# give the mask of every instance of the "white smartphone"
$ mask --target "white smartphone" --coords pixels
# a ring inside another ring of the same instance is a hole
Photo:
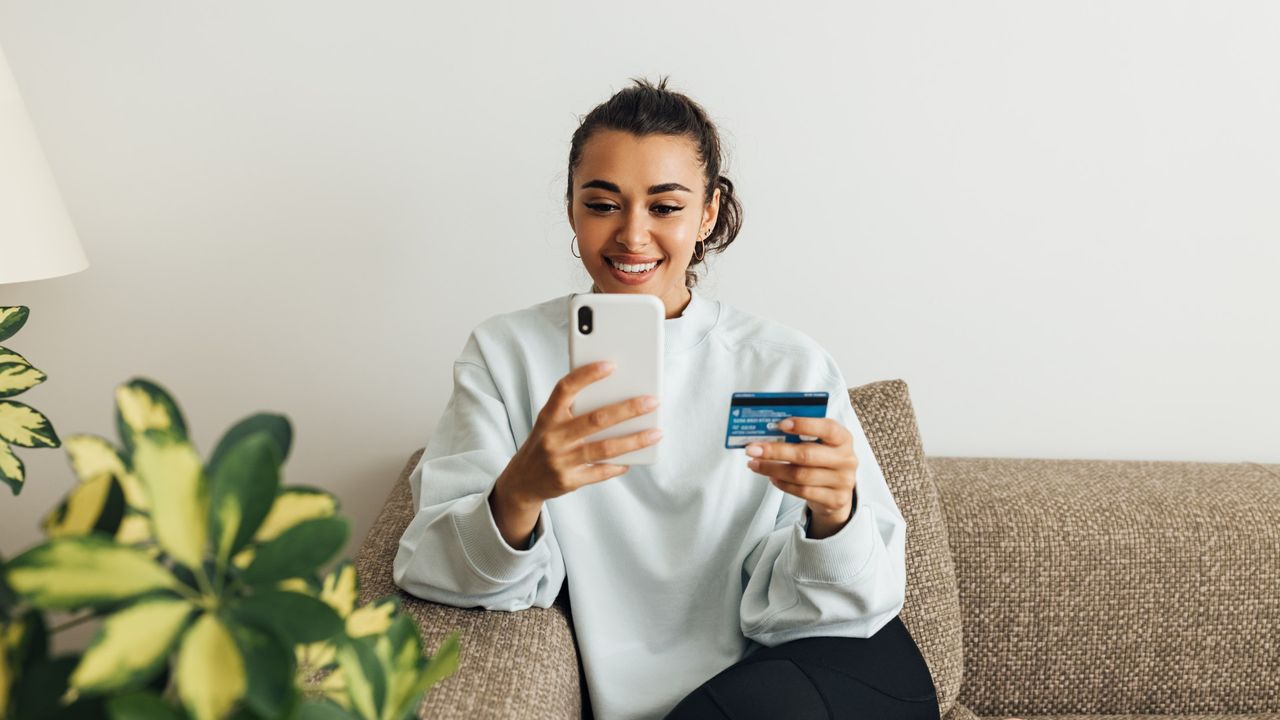
[[[572,296],[569,312],[569,351],[571,370],[599,361],[611,361],[616,365],[612,373],[586,386],[571,403],[571,411],[575,418],[600,407],[643,395],[662,398],[662,373],[664,357],[664,331],[665,307],[656,296],[648,294],[606,293],[583,293]],[[630,418],[592,434],[586,438],[587,442],[627,435],[660,426],[661,403],[655,410]],[[599,461],[627,465],[649,465],[657,462],[660,442]]]

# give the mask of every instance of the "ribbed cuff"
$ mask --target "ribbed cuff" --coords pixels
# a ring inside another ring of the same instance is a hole
[[[476,572],[496,582],[509,582],[525,575],[534,566],[543,561],[542,539],[546,533],[546,508],[544,503],[535,526],[537,539],[529,549],[518,550],[510,546],[500,533],[489,505],[489,491],[471,496],[467,500],[472,506],[460,508],[453,518],[466,558]]]
[[[848,522],[836,533],[825,538],[817,539],[806,537],[806,528],[798,521],[793,527],[794,579],[799,582],[835,583],[840,584],[849,582],[858,576],[871,558],[877,540],[874,530],[873,509],[865,503],[859,503]]]

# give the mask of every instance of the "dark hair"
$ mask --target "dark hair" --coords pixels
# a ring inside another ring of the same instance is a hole
[[[641,137],[655,134],[685,136],[693,141],[698,151],[698,160],[703,165],[705,190],[704,205],[711,202],[716,187],[720,187],[720,203],[715,227],[704,241],[704,259],[712,252],[722,253],[736,238],[742,223],[742,207],[734,192],[733,182],[720,173],[722,165],[721,143],[717,129],[701,106],[684,94],[666,89],[667,77],[662,77],[657,87],[645,79],[631,78],[636,86],[623,89],[593,109],[582,119],[572,138],[568,167],[567,205],[571,210],[573,198],[573,172],[580,162],[584,144],[598,130],[621,130]],[[692,288],[697,284],[698,276],[693,267],[696,263],[691,259],[685,280],[686,288]]]

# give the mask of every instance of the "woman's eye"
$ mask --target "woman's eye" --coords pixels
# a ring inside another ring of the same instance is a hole
[[[606,204],[600,203],[587,203],[586,206],[591,209],[599,211],[605,211],[613,209],[614,206]]]
[[[655,206],[654,210],[664,210],[668,212],[660,212],[659,215],[669,215],[673,213],[682,209],[682,206],[658,205],[660,206]]]

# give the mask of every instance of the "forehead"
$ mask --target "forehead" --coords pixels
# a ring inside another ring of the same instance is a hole
[[[614,181],[625,189],[627,185],[645,185],[674,181],[698,182],[702,174],[695,143],[689,137],[670,135],[647,135],[642,137],[624,131],[607,130],[597,132],[585,143],[576,173],[581,180],[600,179]]]

